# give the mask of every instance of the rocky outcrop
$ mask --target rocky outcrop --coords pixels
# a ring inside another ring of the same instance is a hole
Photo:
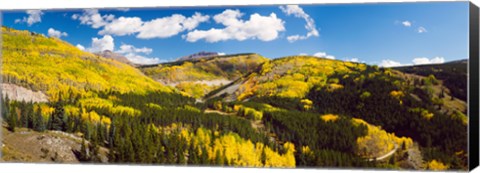
[[[29,89],[13,84],[10,84],[2,83],[1,85],[1,89],[3,98],[6,98],[7,95],[10,100],[23,101],[25,101],[30,102],[28,101],[37,102],[46,102],[48,101],[48,97],[43,93],[39,91],[33,91]]]

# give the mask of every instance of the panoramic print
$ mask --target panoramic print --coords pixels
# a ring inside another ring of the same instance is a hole
[[[249,167],[364,169],[423,170],[468,170],[467,131],[468,122],[467,105],[468,23],[468,2],[429,2],[423,3],[323,4],[301,5],[231,6],[39,10],[2,11],[3,21],[1,31],[2,78],[1,127],[2,135],[1,162],[126,164]]]

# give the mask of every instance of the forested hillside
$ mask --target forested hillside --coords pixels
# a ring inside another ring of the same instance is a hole
[[[2,103],[2,116],[6,121],[8,130],[13,131],[22,126],[39,132],[50,131],[62,131],[70,133],[80,133],[84,140],[80,149],[73,151],[80,162],[100,162],[99,148],[104,147],[108,149],[108,163],[116,163],[199,164],[206,164],[240,166],[295,167],[294,146],[288,142],[281,145],[274,145],[268,141],[265,135],[254,130],[248,121],[242,118],[225,116],[218,114],[204,114],[201,105],[194,105],[194,98],[186,96],[175,89],[163,85],[144,75],[138,70],[130,66],[114,60],[101,57],[82,51],[67,43],[55,38],[51,38],[27,31],[18,31],[13,29],[2,27],[3,47],[3,63],[2,74],[6,83],[22,86],[30,90],[43,92],[49,97],[48,102],[28,102],[20,100],[10,100],[7,96]],[[16,146],[6,146],[12,149]]]
[[[321,153],[325,147],[316,148],[312,145],[326,140],[315,140],[315,132],[320,132],[319,127],[325,127],[325,125],[311,124],[317,121],[305,117],[331,114],[347,118],[359,118],[398,136],[410,138],[415,142],[419,142],[425,163],[429,163],[434,160],[443,164],[452,169],[466,169],[467,131],[466,103],[461,101],[447,89],[443,90],[442,81],[437,79],[434,74],[430,74],[425,77],[412,77],[401,72],[387,68],[380,68],[359,63],[346,62],[313,57],[299,56],[276,59],[262,65],[261,69],[250,74],[244,79],[234,84],[234,92],[215,91],[217,97],[210,100],[213,109],[217,105],[221,105],[223,98],[236,98],[237,102],[242,104],[251,103],[265,103],[275,107],[286,109],[285,113],[266,111],[259,108],[251,107],[242,110],[253,115],[262,114],[267,128],[274,132],[285,140],[292,140],[300,150],[302,145],[308,144],[303,138],[315,141],[308,145],[312,151]],[[344,131],[336,133],[321,133],[317,135],[337,136],[348,131],[343,126]],[[336,151],[352,153],[352,148],[332,148]],[[353,136],[362,136],[359,129],[352,131],[359,134]],[[329,141],[335,147],[343,146]],[[303,131],[291,133],[299,129]],[[227,105],[232,105],[232,103],[222,103]],[[336,142],[340,140],[334,136]],[[228,106],[223,110],[229,110]],[[397,142],[396,145],[404,145]],[[375,144],[369,144],[371,148]],[[454,103],[459,106],[450,105]]]
[[[468,60],[458,60],[460,61],[455,61],[442,64],[429,65],[425,65],[406,67],[400,67],[394,68],[405,73],[410,73],[425,76],[425,77],[432,74],[439,79],[442,80],[444,85],[452,91],[452,95],[462,100],[467,101],[467,94],[466,90],[467,86],[467,70]]]
[[[459,85],[447,86],[447,79],[436,73],[416,75],[404,73],[398,70],[357,63],[307,56],[294,56],[270,60],[257,54],[245,54],[218,56],[135,68],[121,62],[84,52],[61,40],[23,31],[2,27],[3,45],[3,82],[46,94],[48,101],[35,102],[11,99],[5,96],[1,113],[6,122],[5,126],[13,133],[21,127],[42,133],[61,131],[81,136],[80,148],[73,151],[80,162],[102,162],[101,156],[107,152],[107,163],[122,163],[241,166],[246,167],[355,167],[409,169],[467,169],[467,127],[466,104],[460,92],[467,90]]]
[[[259,66],[261,64],[269,60],[257,54],[238,54],[236,55],[230,55],[207,57],[199,59],[186,60],[160,64],[155,66],[150,65],[140,68],[145,74],[160,82],[170,86],[174,86],[180,90],[183,91],[196,98],[200,98],[202,97],[211,91],[227,84],[242,77],[251,71],[256,70]]]

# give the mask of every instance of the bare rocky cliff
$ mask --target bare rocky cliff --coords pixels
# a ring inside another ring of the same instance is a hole
[[[37,102],[46,102],[48,101],[48,97],[43,93],[39,91],[33,91],[29,89],[13,84],[10,84],[2,83],[1,86],[2,95],[5,99],[7,95],[10,100],[23,101],[25,101],[30,102],[28,101]]]

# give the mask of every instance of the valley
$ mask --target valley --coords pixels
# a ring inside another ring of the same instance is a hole
[[[136,163],[140,164],[205,165],[243,167],[330,167],[347,168],[351,167],[436,170],[441,169],[467,170],[467,133],[466,72],[463,68],[464,61],[453,62],[436,65],[390,68],[383,68],[373,65],[302,55],[271,59],[255,53],[224,55],[211,52],[202,52],[182,57],[175,61],[149,65],[138,65],[127,62],[125,58],[111,52],[93,53],[83,51],[57,38],[43,36],[31,32],[2,27],[3,46],[2,91],[3,145],[3,161],[14,162],[108,163],[117,164]],[[42,154],[48,148],[49,154]],[[26,143],[36,143],[30,147]]]

